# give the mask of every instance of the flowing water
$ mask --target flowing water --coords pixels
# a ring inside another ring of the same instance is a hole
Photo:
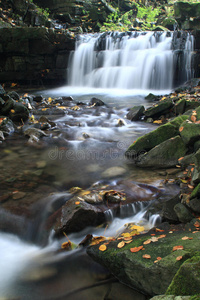
[[[60,252],[61,244],[67,239],[56,240],[52,230],[48,236],[44,236],[46,221],[56,211],[72,196],[69,192],[70,187],[77,186],[85,189],[103,182],[112,186],[122,184],[130,190],[134,199],[143,199],[143,203],[139,201],[122,206],[117,217],[112,209],[106,210],[106,217],[110,225],[107,230],[96,228],[87,228],[83,231],[69,235],[70,240],[77,244],[88,234],[112,236],[118,234],[124,227],[124,223],[133,222],[144,225],[148,229],[160,221],[159,215],[146,215],[146,209],[158,196],[158,191],[162,191],[167,196],[174,192],[163,187],[161,178],[155,170],[144,171],[136,169],[124,156],[127,147],[138,137],[154,129],[155,125],[129,121],[125,117],[130,107],[141,104],[146,107],[150,105],[144,98],[150,91],[156,94],[165,94],[170,92],[173,87],[173,78],[178,58],[177,51],[172,48],[173,33],[150,33],[118,33],[87,35],[80,36],[77,41],[76,50],[71,56],[68,72],[70,80],[68,86],[57,89],[41,92],[48,97],[72,96],[74,100],[84,102],[80,110],[73,110],[69,108],[68,113],[62,116],[48,116],[57,122],[57,128],[47,131],[49,136],[42,139],[36,147],[27,146],[27,139],[16,134],[7,138],[2,147],[0,166],[3,171],[1,190],[3,195],[8,188],[14,196],[17,188],[25,192],[25,197],[21,200],[12,199],[0,205],[0,272],[0,298],[31,300],[37,299],[66,299],[64,295],[73,290],[87,285],[94,284],[100,280],[108,278],[108,272],[102,267],[90,260],[83,249],[77,249],[71,252]],[[117,300],[123,297],[127,299],[144,300],[146,297],[116,283],[105,285],[67,296],[67,299],[88,300],[93,299],[101,300],[107,297]],[[183,52],[182,61],[186,62],[182,78],[187,79],[192,78],[191,59],[193,40],[188,34]],[[90,99],[95,96],[106,102],[106,106],[93,108],[88,105]],[[118,127],[118,119],[124,119],[124,126]],[[143,187],[138,183],[144,183]]]

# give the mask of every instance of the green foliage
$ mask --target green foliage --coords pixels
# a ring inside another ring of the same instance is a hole
[[[160,13],[160,9],[158,8],[154,8],[151,6],[147,7],[138,5],[137,4],[138,8],[137,18],[142,19],[148,22],[155,22],[156,18],[159,14]]]

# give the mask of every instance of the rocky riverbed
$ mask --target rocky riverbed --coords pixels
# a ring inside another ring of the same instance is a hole
[[[88,248],[88,254],[107,268],[121,282],[149,296],[160,294],[189,295],[198,294],[198,271],[194,279],[194,271],[199,263],[198,241],[199,237],[199,189],[199,103],[200,91],[198,79],[169,95],[159,96],[149,95],[145,101],[156,102],[153,106],[146,108],[142,106],[119,110],[109,106],[100,99],[94,97],[85,102],[76,101],[71,97],[47,98],[41,95],[22,94],[15,91],[7,92],[1,86],[0,105],[1,167],[4,172],[1,175],[1,210],[5,215],[0,224],[1,231],[11,232],[27,238],[27,232],[24,234],[24,226],[29,227],[31,232],[29,239],[45,245],[52,228],[57,239],[63,237],[63,233],[68,234],[82,230],[89,226],[102,226],[106,229],[113,217],[127,217],[142,210],[147,220],[158,213],[162,218],[162,223],[150,230],[146,224],[129,224],[109,239],[102,238],[98,240],[90,236],[80,245],[95,244]],[[133,132],[136,141],[129,147],[130,136]],[[184,285],[182,289],[178,288],[180,279]],[[39,237],[36,223],[40,224]],[[183,282],[182,277],[191,279]],[[140,129],[135,128],[136,121]],[[148,131],[145,124],[149,124]],[[128,158],[123,157],[125,152]],[[77,160],[80,167],[76,166]]]

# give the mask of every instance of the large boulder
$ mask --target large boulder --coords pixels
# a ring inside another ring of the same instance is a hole
[[[180,1],[176,1],[174,5],[175,18],[181,27],[186,30],[187,29],[200,29],[199,21],[200,11],[200,3],[193,3]]]
[[[188,150],[181,138],[180,136],[177,136],[163,142],[152,149],[148,152],[140,156],[137,165],[141,167],[162,168],[167,168],[175,166],[178,164],[178,159],[186,154],[187,150]]]
[[[126,236],[122,234],[120,239],[107,243],[104,247],[105,251],[101,251],[100,245],[90,246],[87,251],[90,256],[96,261],[104,266],[121,282],[131,287],[149,295],[159,295],[165,293],[172,280],[183,263],[189,258],[193,257],[195,251],[199,251],[199,244],[200,232],[193,233],[190,231],[178,231],[161,233],[152,230],[149,233],[140,235],[133,236],[131,243],[126,244]],[[185,273],[185,281],[191,275]],[[119,245],[123,240],[125,242]],[[199,262],[195,265],[198,267]],[[196,291],[196,288],[193,293]]]
[[[126,116],[128,120],[134,121],[138,121],[143,115],[145,109],[144,106],[140,105],[141,106],[135,106],[129,110],[129,111]]]
[[[172,100],[167,100],[165,101],[161,101],[152,107],[146,110],[144,113],[146,117],[150,117],[154,118],[160,116],[160,115],[165,113],[169,111],[169,109],[173,107],[173,105],[174,105]]]
[[[137,158],[140,154],[150,150],[156,146],[169,139],[178,135],[179,133],[179,128],[182,123],[189,117],[187,116],[180,116],[175,118],[175,119],[168,123],[160,126],[153,131],[143,136],[138,138],[128,149],[126,152],[127,157]]]

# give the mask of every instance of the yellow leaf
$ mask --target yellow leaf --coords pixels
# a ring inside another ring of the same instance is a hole
[[[140,232],[144,231],[144,227],[142,226],[137,225],[133,225],[129,228],[132,229],[134,229],[138,231],[139,232]]]
[[[91,193],[91,191],[83,191],[79,194],[82,196],[87,195]]]
[[[102,244],[99,248],[100,251],[105,251],[107,248],[105,244]]]
[[[157,124],[162,124],[162,120],[156,120],[152,123]]]
[[[80,204],[80,201],[76,201],[75,204],[78,205]]]
[[[125,242],[123,241],[119,243],[118,243],[117,247],[120,248],[124,247],[125,246]]]

